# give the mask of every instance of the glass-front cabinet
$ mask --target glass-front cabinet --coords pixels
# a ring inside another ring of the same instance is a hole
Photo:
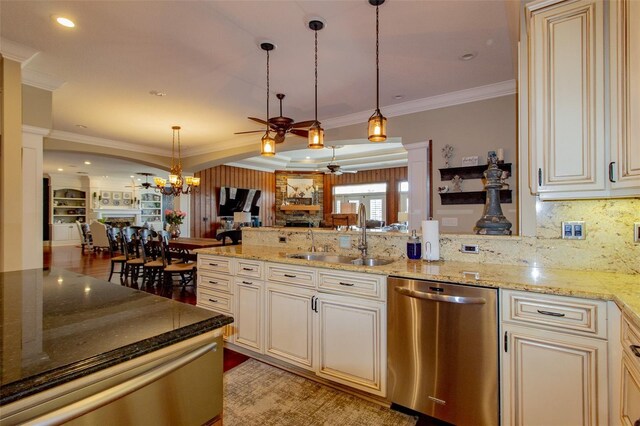
[[[156,230],[162,230],[163,228],[162,195],[154,192],[149,192],[147,193],[141,193],[140,198],[141,220],[142,224],[147,223]]]

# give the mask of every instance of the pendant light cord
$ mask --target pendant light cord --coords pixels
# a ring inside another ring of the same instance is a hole
[[[269,93],[270,89],[269,80],[269,50],[267,50],[267,62],[266,66],[267,80],[267,106],[266,110],[267,112],[267,116],[266,125],[267,129],[266,131],[268,136],[268,134],[270,129],[269,122]]]
[[[318,32],[319,31],[315,30],[315,83],[315,121],[317,124],[318,120],[318,66]]]
[[[379,5],[376,5],[376,110],[380,111],[379,110]]]

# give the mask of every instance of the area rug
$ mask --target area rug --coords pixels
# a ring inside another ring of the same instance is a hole
[[[228,426],[244,426],[261,425],[270,426],[351,425],[387,425],[412,426],[416,424],[416,418],[392,410],[268,365],[251,359],[224,373],[224,392],[223,425]]]

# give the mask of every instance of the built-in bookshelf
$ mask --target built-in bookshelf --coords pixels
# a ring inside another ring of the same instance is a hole
[[[65,224],[74,223],[77,221],[82,223],[86,222],[87,206],[86,192],[81,190],[70,188],[53,189],[52,206],[52,224]]]

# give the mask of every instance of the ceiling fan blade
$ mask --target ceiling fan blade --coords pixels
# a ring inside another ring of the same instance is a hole
[[[310,120],[306,121],[298,122],[292,124],[291,127],[294,128],[306,128],[310,127],[314,122],[315,124],[315,120]]]
[[[258,118],[252,117],[248,117],[248,119],[255,121],[262,124],[266,124],[268,123],[264,120]]]
[[[263,132],[265,131],[264,129],[262,130],[247,131],[241,132],[237,132],[233,134],[243,134],[256,133]]]
[[[307,130],[293,129],[289,131],[291,132],[290,133],[295,135],[298,136],[306,138],[308,137],[308,133],[309,133]]]
[[[344,170],[340,172],[344,173],[348,173],[355,174],[359,172],[355,171]]]

